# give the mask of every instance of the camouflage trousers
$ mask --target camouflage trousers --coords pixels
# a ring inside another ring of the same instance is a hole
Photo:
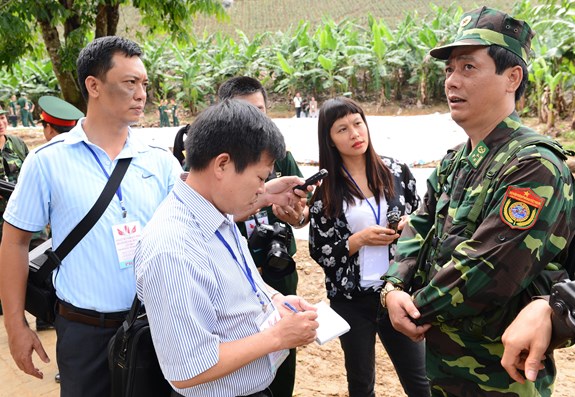
[[[479,338],[463,333],[458,329],[445,324],[440,324],[432,327],[426,334],[426,367],[433,397],[478,397],[482,396],[497,397],[551,397],[553,390],[553,385],[556,373],[553,357],[549,356],[544,362],[545,368],[540,371],[536,382],[526,381],[523,385],[510,378],[499,362],[503,353],[503,346],[500,340],[491,341],[484,337]]]

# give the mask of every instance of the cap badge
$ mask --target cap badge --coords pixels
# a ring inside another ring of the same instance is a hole
[[[473,18],[469,15],[467,16],[461,20],[460,25],[460,27],[464,27],[470,23],[472,19]]]

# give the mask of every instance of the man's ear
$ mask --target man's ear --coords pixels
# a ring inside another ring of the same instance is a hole
[[[96,77],[92,76],[88,76],[85,80],[85,84],[88,94],[89,97],[99,97],[100,81]]]
[[[228,172],[233,169],[234,166],[228,153],[221,153],[214,159],[213,164],[214,175],[219,179],[223,178],[226,172]]]
[[[515,66],[510,68],[506,71],[508,79],[508,92],[512,92],[514,93],[518,88],[522,81],[523,77],[523,69],[518,65]]]

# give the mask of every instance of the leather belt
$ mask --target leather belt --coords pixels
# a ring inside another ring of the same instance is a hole
[[[100,312],[84,309],[77,308],[72,305],[60,302],[58,302],[58,314],[64,318],[70,321],[103,328],[117,328],[121,326],[128,312],[100,313]]]

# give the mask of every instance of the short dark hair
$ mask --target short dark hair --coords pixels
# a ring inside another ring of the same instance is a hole
[[[229,79],[222,83],[218,90],[218,96],[220,100],[231,99],[240,96],[245,96],[260,92],[267,107],[267,93],[264,87],[257,79],[247,76],[237,76]]]
[[[61,126],[50,123],[44,120],[41,120],[41,122],[44,128],[48,125],[50,125],[58,134],[65,133],[69,132],[74,126]]]
[[[228,153],[235,166],[236,172],[241,173],[250,165],[257,163],[260,159],[263,153],[267,153],[275,160],[285,157],[286,148],[283,136],[277,126],[262,112],[254,106],[245,101],[228,99],[211,106],[199,114],[189,128],[185,144],[186,154],[186,162],[189,169],[199,171],[205,169],[212,159],[223,153]]]
[[[88,101],[88,93],[85,85],[85,81],[88,76],[93,76],[100,79],[105,79],[106,73],[113,67],[112,58],[116,53],[120,53],[130,58],[136,56],[141,57],[142,51],[140,47],[134,42],[118,36],[106,36],[95,39],[82,49],[78,57],[77,62],[78,83],[84,99]]]
[[[494,60],[496,68],[496,74],[500,75],[510,67],[519,66],[523,69],[523,78],[515,93],[515,101],[519,100],[525,91],[528,83],[528,70],[526,65],[522,58],[505,48],[495,45],[490,45],[488,51],[489,56]]]

